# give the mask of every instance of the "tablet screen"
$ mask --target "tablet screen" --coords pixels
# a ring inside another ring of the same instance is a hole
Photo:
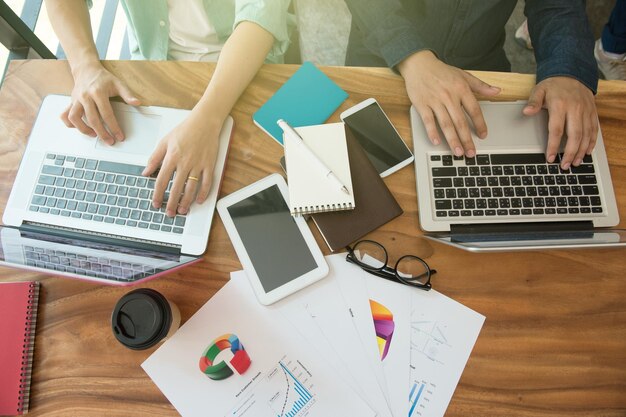
[[[265,291],[270,292],[296,278],[317,268],[317,264],[288,208],[286,203],[277,185],[274,185],[227,208],[243,244]]]

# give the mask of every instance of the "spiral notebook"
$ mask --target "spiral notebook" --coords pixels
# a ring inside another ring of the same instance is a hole
[[[0,283],[0,415],[21,415],[28,412],[31,374],[37,310],[39,295],[39,282],[34,281],[30,282],[22,282]]]
[[[292,137],[284,136],[285,152],[289,189],[289,207],[292,215],[300,215],[331,211],[350,210],[354,209],[355,205],[344,123],[327,124],[302,127],[295,129],[309,148],[327,167],[331,169],[340,181],[348,188],[349,195],[342,191],[332,182],[327,180],[315,167],[306,154],[297,146],[293,146]]]

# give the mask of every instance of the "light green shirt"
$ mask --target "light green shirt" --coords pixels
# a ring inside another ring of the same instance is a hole
[[[208,18],[216,31],[220,41],[225,41],[232,33],[234,29],[240,22],[247,21],[254,22],[272,34],[275,41],[266,59],[267,63],[282,63],[284,55],[290,43],[290,33],[295,24],[295,18],[287,12],[290,0],[204,0]],[[168,55],[169,29],[168,9],[167,0],[122,0],[121,3],[128,19],[129,48],[133,59],[154,60],[166,60]],[[87,0],[90,7],[93,0]]]

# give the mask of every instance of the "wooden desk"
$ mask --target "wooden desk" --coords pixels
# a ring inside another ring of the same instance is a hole
[[[626,416],[626,258],[624,250],[594,250],[491,254],[473,254],[422,239],[418,223],[414,169],[406,168],[385,180],[406,213],[370,235],[388,248],[392,257],[414,252],[439,271],[433,281],[436,289],[488,317],[448,410],[447,416]],[[154,350],[135,352],[123,348],[112,335],[109,322],[113,305],[128,289],[97,285],[0,267],[0,281],[39,279],[44,287],[37,328],[30,416],[177,415],[174,409],[138,365]],[[5,206],[21,155],[42,98],[49,93],[69,94],[73,83],[66,62],[37,60],[12,63],[0,93],[0,208]],[[277,170],[282,148],[252,124],[251,115],[297,68],[293,66],[268,65],[261,71],[233,110],[235,133],[220,195],[224,196]],[[106,62],[106,66],[129,84],[145,104],[191,108],[203,91],[214,67],[210,64],[190,63]],[[145,285],[159,290],[180,306],[185,321],[225,283],[230,272],[241,268],[220,219],[216,215],[204,261]],[[327,68],[322,69],[351,95],[330,120],[336,121],[340,112],[366,98],[376,96],[404,138],[411,138],[408,110],[409,106],[402,79],[385,69]],[[623,227],[626,223],[626,82],[601,82],[597,102]],[[478,73],[480,78],[503,88],[501,99],[527,99],[534,77],[516,74]],[[317,233],[319,245],[328,251]]]

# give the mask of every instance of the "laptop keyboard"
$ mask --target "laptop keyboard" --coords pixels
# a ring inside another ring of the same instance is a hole
[[[562,216],[599,215],[603,214],[602,199],[600,195],[592,157],[588,154],[578,168],[573,166],[568,170],[562,170],[559,166],[559,157],[554,163],[548,164],[543,153],[533,154],[479,154],[474,158],[458,157],[447,154],[429,154],[429,161],[431,172],[433,198],[436,218],[465,217],[470,218],[509,217],[557,215]]]
[[[142,176],[143,167],[134,165],[54,154],[46,154],[29,207],[30,211],[50,214],[71,219],[81,219],[99,223],[106,223],[177,234],[183,234],[186,217],[182,215],[171,217],[165,216],[165,203],[159,210],[152,206],[152,195],[156,179]],[[166,202],[171,186],[171,181],[163,198]]]
[[[90,256],[63,251],[28,246],[24,246],[23,251],[24,257],[28,266],[37,267],[64,272],[73,273],[118,281],[129,282],[162,272],[162,270],[146,265],[116,261],[106,258]]]

